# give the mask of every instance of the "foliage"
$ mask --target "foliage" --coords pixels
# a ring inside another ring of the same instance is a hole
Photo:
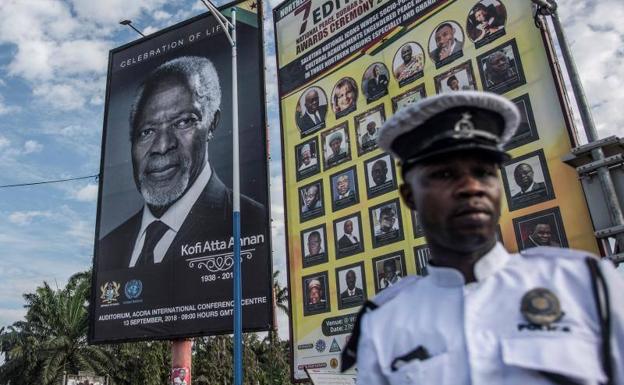
[[[0,366],[0,385],[16,384],[27,385],[60,385],[64,374],[85,371],[108,376],[114,385],[160,385],[168,383],[171,359],[170,342],[144,342],[94,346],[87,344],[88,320],[88,301],[91,283],[91,272],[84,272],[73,275],[64,289],[53,289],[45,282],[32,293],[24,294],[27,311],[24,321],[19,321],[4,329],[0,328],[0,352],[4,353],[5,362]],[[287,342],[280,341],[274,328],[264,340],[254,333],[244,334],[243,339],[244,349],[243,353],[244,383],[248,385],[278,385],[289,384],[289,346]],[[232,383],[233,364],[232,353],[233,344],[231,336],[212,336],[195,339],[193,350],[193,384],[219,385]],[[288,313],[288,291],[277,283],[278,271],[273,276],[276,308]]]
[[[90,272],[77,274],[71,277],[67,286],[61,290],[52,289],[46,282],[33,293],[25,294],[27,312],[24,321],[16,322],[0,335],[0,348],[5,354],[5,362],[0,368],[0,384],[12,383],[46,385],[59,384],[62,380],[64,372],[89,371],[99,373],[108,371],[112,360],[107,351],[95,346],[88,345],[86,339],[88,324],[87,310],[88,304],[86,300],[90,289]]]

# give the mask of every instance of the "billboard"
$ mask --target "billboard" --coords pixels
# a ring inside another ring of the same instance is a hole
[[[523,116],[521,127],[506,148],[514,157],[499,169],[504,193],[499,239],[512,252],[538,245],[571,247],[598,252],[584,196],[574,170],[560,161],[575,141],[546,35],[534,25],[531,1],[500,0],[339,0],[287,0],[274,9],[280,100],[291,320],[293,379],[306,379],[305,369],[339,370],[340,354],[350,334],[358,308],[366,300],[410,274],[426,274],[429,251],[416,213],[410,212],[399,197],[400,171],[391,156],[377,148],[376,141],[380,126],[398,110],[426,96],[458,90],[484,90],[504,95],[518,105]]]
[[[214,17],[204,14],[114,50],[110,54],[102,151],[89,337],[92,343],[147,339],[158,339],[232,332],[233,314],[232,159],[232,129],[231,48],[223,31]],[[265,124],[261,13],[253,1],[237,2],[238,77],[246,81],[239,86],[239,119],[241,158],[241,236],[243,328],[247,331],[268,329],[272,323],[267,144]],[[228,13],[232,5],[223,8]]]

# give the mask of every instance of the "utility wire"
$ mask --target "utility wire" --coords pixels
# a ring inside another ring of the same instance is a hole
[[[0,185],[0,188],[8,188],[19,187],[39,185],[46,184],[59,183],[78,180],[88,179],[95,178],[97,179],[99,177],[99,173],[94,175],[64,179],[50,180],[38,182],[24,183],[18,184]]]

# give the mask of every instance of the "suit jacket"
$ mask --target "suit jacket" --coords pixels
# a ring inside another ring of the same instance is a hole
[[[156,338],[163,335],[174,336],[214,333],[232,328],[232,317],[212,309],[214,314],[209,316],[210,308],[201,309],[199,305],[226,301],[232,298],[233,245],[232,228],[232,193],[213,172],[208,182],[191,208],[166,253],[162,262],[155,264],[151,263],[129,268],[130,259],[141,224],[142,210],[101,239],[96,250],[96,292],[93,322],[98,323],[100,336],[106,335],[116,339],[133,338]],[[264,282],[270,281],[270,241],[265,207],[241,195],[241,274],[243,278],[243,298],[265,298],[261,302],[243,307],[244,327],[253,329],[266,328],[270,323],[270,312],[267,308],[271,298],[270,289]],[[175,307],[181,305],[197,306],[196,311],[188,310],[177,311],[174,315],[163,314],[160,322],[131,325],[126,327],[124,319],[97,322],[100,316],[122,311],[126,312],[145,311],[152,315],[155,309]],[[119,287],[112,307],[104,307],[99,291],[109,283]],[[130,283],[140,286],[139,293],[132,296],[127,290]],[[188,312],[187,319],[182,317]]]
[[[456,39],[455,40],[455,45],[449,57],[458,52],[462,50],[463,46],[463,44]],[[438,47],[431,52],[432,59],[437,63],[441,60],[439,56],[440,54],[441,49]]]
[[[321,123],[325,122],[325,118],[327,111],[327,105],[323,105],[318,107],[318,113],[320,117],[321,121],[319,123],[315,123],[312,119],[307,113],[303,113],[297,120],[300,129],[304,131],[311,129]]]
[[[358,243],[352,243],[350,239],[344,234],[338,241],[338,248],[341,249],[347,248],[357,244]]]
[[[513,195],[512,198],[517,198],[530,193],[544,192],[546,188],[545,182],[536,182],[533,184],[533,188],[529,191],[523,192],[521,191]]]
[[[352,296],[350,296],[347,289],[341,293],[341,300],[342,300],[354,297],[358,297],[363,298],[363,296],[364,294],[362,289],[355,287],[354,292],[355,294]]]
[[[374,77],[368,80],[367,85],[367,96],[370,98],[377,96],[387,91],[388,83],[388,78],[384,74],[380,74],[378,80]]]
[[[198,242],[203,243],[208,240],[224,240],[228,243],[232,233],[232,191],[228,189],[213,171],[211,178],[193,206],[167,251],[162,262],[153,266],[170,264],[177,259],[190,257],[186,246],[187,253],[183,252],[185,245],[194,245]],[[139,234],[143,211],[142,209],[99,241],[98,271],[128,268],[136,240]],[[265,234],[266,209],[258,203],[245,196],[241,196],[241,236],[260,234]]]

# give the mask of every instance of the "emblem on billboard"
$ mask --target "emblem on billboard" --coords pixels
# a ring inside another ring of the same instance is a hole
[[[338,359],[334,358],[333,357],[330,361],[330,366],[333,370],[334,369],[338,368]]]
[[[333,352],[332,353],[336,352],[340,352],[341,350],[341,349],[336,339],[334,338],[330,347],[329,352]]]
[[[233,253],[225,253],[227,254],[222,254],[185,259],[188,263],[189,268],[196,268],[201,270],[202,268],[214,273],[223,271],[227,271],[231,269],[233,265]],[[250,261],[253,257],[254,248],[251,249],[241,250],[241,263],[246,259]]]
[[[120,284],[114,281],[110,281],[112,282],[107,282],[103,284],[100,288],[102,293],[100,297],[102,299],[102,303],[109,304],[116,303],[118,298],[120,294],[119,295]]]
[[[134,279],[136,280],[131,280],[126,283],[124,288],[124,292],[127,298],[132,300],[137,298],[141,295],[142,291],[142,281],[138,280]]]
[[[315,346],[316,350],[320,353],[325,351],[326,347],[326,343],[324,340],[320,339],[316,342]]]

